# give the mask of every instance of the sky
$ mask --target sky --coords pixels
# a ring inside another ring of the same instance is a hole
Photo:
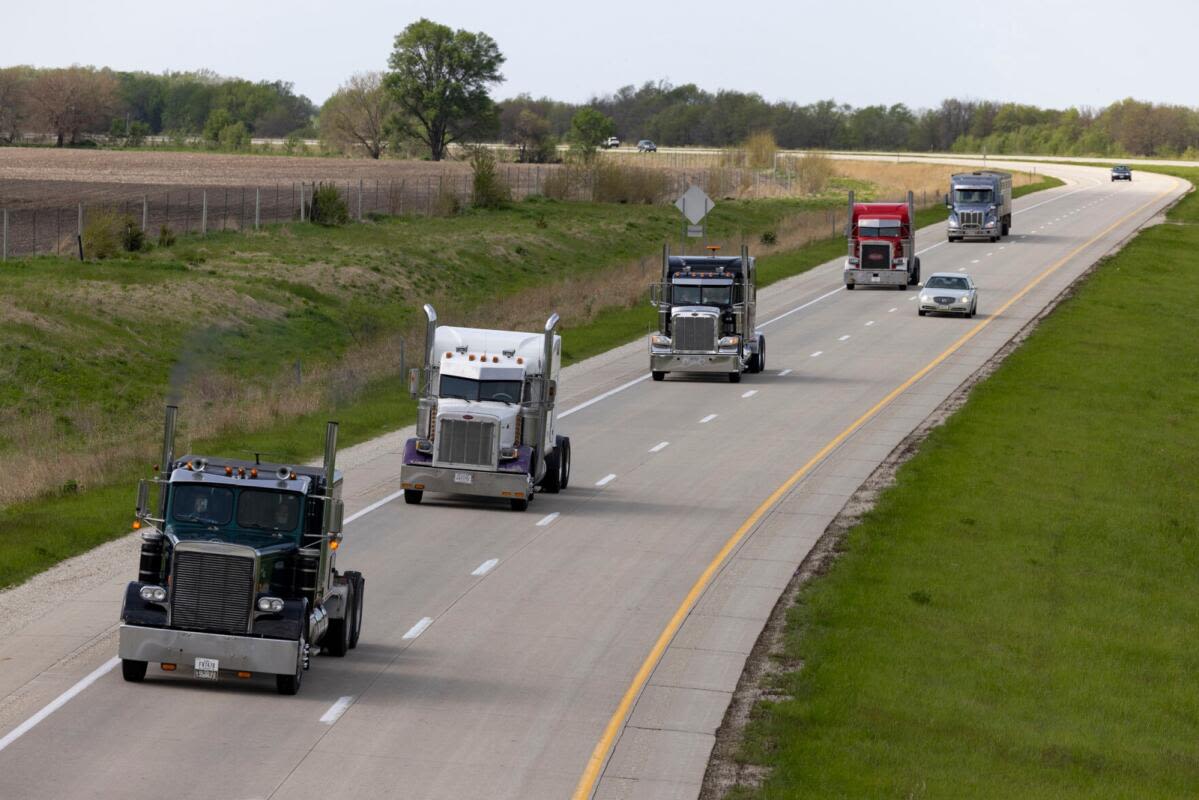
[[[522,93],[576,102],[650,80],[756,92],[768,99],[807,103],[830,98],[853,105],[904,103],[913,108],[933,107],[946,97],[1014,101],[1047,107],[1100,106],[1127,97],[1199,107],[1199,89],[1193,57],[1199,14],[1197,0],[995,0],[991,2],[786,0],[591,2],[461,0],[440,4],[402,0],[321,0],[208,0],[204,3],[75,0],[35,3],[2,0],[0,65],[66,66],[74,63],[153,72],[206,69],[253,80],[287,80],[319,105],[353,72],[385,69],[395,34],[420,17],[493,36],[506,59],[503,83],[492,91],[497,100]],[[972,13],[989,7],[997,13],[985,20]]]

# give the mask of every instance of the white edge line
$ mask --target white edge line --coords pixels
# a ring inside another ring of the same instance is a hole
[[[793,371],[792,368],[787,368],[778,373],[778,377],[782,377],[787,375],[791,373]]]
[[[667,441],[663,441],[651,448],[648,452],[653,453],[659,452],[671,444]]]
[[[560,512],[553,512],[540,519],[536,524],[537,527],[545,527],[551,524],[560,516]]]
[[[617,477],[615,474],[608,474],[595,483],[595,486],[600,487],[605,486]]]
[[[847,334],[840,337],[839,337],[838,341],[845,341],[852,337],[850,336],[852,335]]]
[[[714,413],[710,414],[699,420],[699,424],[705,424],[717,418],[718,414]]]
[[[816,351],[812,353],[811,352],[810,357],[816,357],[820,356],[823,352],[824,351]]]
[[[749,390],[742,394],[741,398],[748,398],[753,396],[757,394],[759,390]]]
[[[499,558],[494,558],[486,561],[479,565],[471,574],[473,576],[484,576],[494,568],[499,562]]]
[[[418,637],[433,623],[433,619],[429,617],[424,617],[404,634],[402,640],[412,640]]]
[[[354,696],[342,696],[330,707],[320,719],[320,722],[330,725],[334,724],[345,712],[353,702]]]
[[[4,736],[0,741],[0,752],[68,702],[117,666],[120,662],[120,657],[113,657],[104,663],[61,694],[55,699]]]

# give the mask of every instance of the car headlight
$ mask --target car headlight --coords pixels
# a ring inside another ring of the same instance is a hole
[[[931,302],[931,297],[922,293],[919,297],[919,302],[926,303]]]
[[[419,452],[425,454],[431,454],[433,451],[432,441],[424,438],[418,438],[415,445],[415,449]]]
[[[143,600],[155,603],[161,603],[165,601],[167,596],[166,589],[160,586],[148,585],[140,588],[140,595]]]
[[[499,454],[500,460],[512,460],[518,458],[518,449],[515,447],[502,447]]]
[[[732,336],[728,336],[722,337],[719,341],[719,347],[726,348],[735,347],[740,344],[740,335],[734,335]]]
[[[660,334],[653,334],[651,337],[651,345],[655,347],[660,347],[669,348],[671,345],[671,338],[668,336]]]
[[[284,602],[281,598],[264,596],[257,599],[257,608],[260,612],[267,613],[278,613],[282,611],[284,607]]]

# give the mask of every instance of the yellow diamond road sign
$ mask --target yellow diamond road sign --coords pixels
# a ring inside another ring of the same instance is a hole
[[[693,225],[698,225],[703,218],[714,208],[715,204],[707,194],[697,186],[692,185],[676,200],[675,205]]]

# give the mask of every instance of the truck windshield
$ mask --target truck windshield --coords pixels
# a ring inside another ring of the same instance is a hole
[[[711,306],[731,306],[732,288],[731,284],[713,285],[673,285],[672,290],[672,304],[683,306],[704,305]]]
[[[234,502],[234,491],[228,487],[182,484],[175,487],[172,493],[172,516],[175,521],[201,524],[211,526],[223,526],[231,521]]]
[[[901,236],[901,229],[899,221],[881,221],[876,225],[868,225],[864,224],[859,226],[859,238],[897,238]]]
[[[992,191],[988,188],[959,188],[955,188],[955,203],[966,204],[984,204],[992,202]]]
[[[239,527],[277,532],[289,532],[295,530],[299,523],[301,506],[300,498],[296,493],[255,490],[242,490],[237,505],[237,523]]]
[[[501,380],[477,380],[453,376],[441,375],[439,397],[461,399],[471,401],[486,401],[490,400],[513,403],[520,403],[522,396],[522,382]]]

